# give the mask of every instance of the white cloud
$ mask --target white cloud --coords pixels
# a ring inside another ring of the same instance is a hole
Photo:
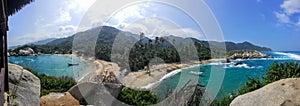
[[[159,18],[145,18],[143,19],[138,21],[134,23],[130,24],[125,27],[124,26],[124,30],[129,31],[133,33],[137,34],[141,32],[145,33],[146,36],[152,38],[156,37],[160,37],[172,35],[178,36],[186,38],[186,37],[201,38],[205,38],[199,32],[193,29],[189,28],[183,28],[180,26],[168,20]]]
[[[297,24],[296,24],[299,28],[300,26],[300,19],[299,17]]]
[[[284,11],[286,14],[291,15],[296,14],[294,13],[299,13],[300,11],[300,0],[285,0],[280,6]]]
[[[80,17],[82,17],[88,9],[96,0],[67,0],[63,1],[57,0],[49,1],[37,1],[30,5],[35,5],[31,7],[39,7],[35,13],[33,13],[33,16],[38,15],[37,17],[34,17],[33,26],[30,27],[30,31],[24,32],[16,37],[10,39],[9,45],[12,46],[25,44],[45,39],[50,38],[59,38],[69,36],[77,32],[78,31],[82,31],[88,29],[88,27],[85,27],[77,28],[80,21]],[[49,3],[49,2],[54,2],[50,4]],[[35,9],[37,8],[32,8]]]
[[[73,19],[72,18],[69,11],[65,10],[61,8],[58,14],[52,24],[60,24],[64,23],[69,22]]]
[[[282,4],[280,6],[281,9],[280,12],[274,12],[274,14],[277,18],[280,24],[284,24],[288,26],[299,27],[300,27],[299,25],[299,21],[297,20],[298,21],[291,20],[298,15],[295,15],[300,13],[300,0],[284,0]]]
[[[282,13],[274,12],[275,16],[277,17],[280,22],[285,23],[290,23],[290,19],[289,16],[288,16],[284,13]]]

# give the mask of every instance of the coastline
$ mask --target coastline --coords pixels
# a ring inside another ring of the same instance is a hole
[[[226,60],[223,58],[219,59],[213,59],[198,61],[191,62],[187,64],[183,63],[179,64],[175,63],[169,64],[160,64],[154,65],[150,67],[150,74],[148,74],[144,69],[136,72],[131,72],[129,73],[121,79],[120,78],[120,82],[124,85],[128,87],[140,89],[150,89],[155,85],[156,85],[163,80],[168,78],[180,72],[185,68],[189,68],[198,66],[221,60]],[[82,77],[77,79],[77,83],[84,82],[99,82],[99,76],[103,75],[105,76],[109,75],[107,73],[113,72],[114,74],[117,78],[120,76],[121,72],[121,68],[115,63],[97,59],[88,58],[78,57],[74,54],[53,54],[55,55],[71,57],[75,57],[80,59],[88,64],[89,68],[87,72]]]
[[[144,70],[140,70],[136,72],[131,72],[127,75],[121,80],[122,84],[123,84],[127,87],[135,88],[140,89],[150,89],[154,86],[156,85],[163,80],[172,76],[182,71],[183,70],[181,69],[194,67],[220,60],[226,60],[224,59],[208,59],[210,60],[206,60],[195,62],[193,62],[189,64],[163,64],[155,65],[151,67],[151,74],[149,74],[145,71]]]

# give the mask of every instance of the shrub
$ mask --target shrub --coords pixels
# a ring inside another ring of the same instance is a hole
[[[140,106],[156,104],[159,100],[155,95],[148,90],[138,90],[130,88],[124,88],[120,93],[118,97],[118,101],[119,100],[127,104],[131,105]]]
[[[49,94],[51,92],[65,92],[69,90],[69,89],[75,85],[76,85],[76,81],[73,78],[65,76],[61,77],[48,76],[44,74],[38,74],[38,73],[31,70],[32,69],[26,69],[28,70],[40,79],[41,87],[41,96]]]

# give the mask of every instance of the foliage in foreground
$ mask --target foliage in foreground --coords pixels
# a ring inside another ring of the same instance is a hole
[[[277,63],[276,61],[272,64],[271,64],[269,68],[266,72],[266,76],[261,78],[248,78],[249,80],[247,81],[243,87],[238,90],[238,95],[225,96],[219,100],[214,100],[212,104],[210,105],[215,106],[229,106],[233,99],[239,95],[241,95],[258,89],[268,84],[282,79],[291,78],[299,78],[300,76],[300,66],[298,62],[291,62]]]
[[[127,104],[131,105],[140,106],[156,104],[159,100],[155,95],[148,90],[138,90],[130,88],[124,88],[120,93],[118,97],[118,101],[119,100]]]
[[[40,79],[41,87],[41,96],[49,94],[51,92],[65,92],[69,90],[69,89],[75,85],[76,85],[76,81],[73,78],[64,76],[62,77],[46,76],[48,75],[42,74],[38,74],[38,73],[33,71],[29,69],[26,70],[28,70]]]

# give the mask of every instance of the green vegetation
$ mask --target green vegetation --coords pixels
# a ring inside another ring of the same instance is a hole
[[[33,71],[29,69],[26,70],[28,70],[40,79],[41,87],[41,96],[49,94],[51,92],[65,92],[69,90],[69,89],[75,85],[76,85],[76,81],[73,78],[64,76],[62,77],[46,76],[48,75],[42,74],[38,74],[38,73]]]
[[[120,93],[118,97],[118,101],[119,100],[127,104],[132,105],[139,106],[152,105],[158,103],[159,99],[153,94],[150,91],[146,90],[138,90],[130,88],[124,88]]]
[[[225,96],[219,100],[214,100],[212,104],[210,105],[215,106],[229,106],[229,105],[233,99],[239,95],[241,95],[258,89],[268,84],[282,79],[291,78],[299,78],[300,76],[300,64],[299,66],[298,62],[291,62],[277,63],[276,61],[272,64],[271,64],[269,68],[266,72],[266,76],[259,78],[247,78],[249,79],[245,84],[245,85],[238,90],[238,95]]]

